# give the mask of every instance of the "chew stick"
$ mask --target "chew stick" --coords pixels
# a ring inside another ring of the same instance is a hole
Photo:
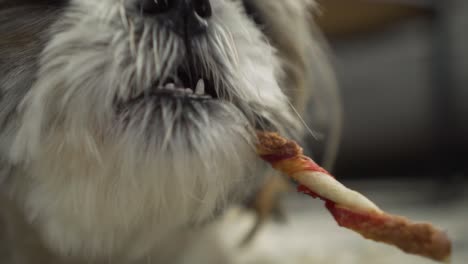
[[[273,168],[289,176],[299,183],[298,191],[323,200],[327,209],[331,213],[338,225],[356,231],[364,237],[378,242],[382,242],[393,245],[408,253],[420,255],[439,261],[449,261],[451,253],[451,243],[446,234],[427,223],[415,223],[403,217],[391,215],[383,211],[363,195],[346,187],[340,183],[329,173],[303,154],[303,150],[296,142],[283,138],[276,133],[264,132],[257,132],[258,140],[257,151],[261,158],[271,164]]]

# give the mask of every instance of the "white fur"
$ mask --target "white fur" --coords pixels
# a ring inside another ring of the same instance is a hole
[[[52,30],[52,37],[41,56],[38,78],[21,105],[22,115],[19,130],[10,151],[10,161],[22,168],[13,181],[12,196],[21,203],[29,221],[37,225],[48,246],[62,255],[84,256],[100,258],[121,257],[134,260],[143,257],[185,227],[202,222],[212,217],[216,210],[242,198],[265,174],[265,165],[255,156],[253,125],[250,116],[261,116],[280,131],[297,130],[297,122],[278,83],[280,68],[279,60],[261,32],[245,15],[237,2],[226,0],[211,0],[214,16],[211,20],[209,31],[210,41],[203,39],[196,42],[196,51],[202,59],[200,63],[213,74],[216,83],[224,86],[223,90],[218,90],[223,100],[211,103],[216,111],[211,113],[201,103],[192,115],[183,105],[173,103],[163,107],[157,119],[153,118],[150,106],[146,105],[128,111],[122,116],[116,116],[113,102],[115,98],[126,99],[148,87],[158,77],[166,77],[171,73],[165,71],[185,56],[180,39],[151,21],[127,11],[127,2],[115,0],[73,0],[70,7]],[[223,68],[216,64],[215,57],[222,58]],[[184,125],[184,117],[191,125],[189,131]],[[123,117],[129,117],[131,121],[124,125]]]

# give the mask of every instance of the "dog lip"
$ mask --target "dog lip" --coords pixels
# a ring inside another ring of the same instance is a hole
[[[163,79],[157,79],[151,88],[158,90],[161,86],[167,88],[168,85],[180,88],[191,89],[195,94],[202,95],[206,94],[218,100],[218,93],[210,73],[208,72],[204,72],[197,68],[187,66],[187,63],[181,63],[169,76]]]
[[[205,93],[204,86],[204,80],[200,79],[197,84],[195,88],[196,89],[189,88],[179,87],[173,83],[169,83],[164,86],[165,87],[158,87],[154,89],[151,89],[149,95],[166,95],[164,94],[171,95],[177,97],[187,97],[197,99],[212,99],[214,98],[210,95]]]
[[[149,94],[155,95],[166,94],[176,96],[184,96],[192,98],[207,99],[213,99],[213,96],[207,92],[206,87],[207,80],[206,82],[203,78],[199,78],[195,86],[190,86],[182,85],[181,82],[167,82],[162,86],[155,86],[149,89]]]
[[[155,87],[146,90],[140,94],[136,96],[129,99],[125,104],[130,105],[137,102],[145,100],[150,100],[153,98],[183,98],[193,100],[199,100],[203,101],[208,100],[213,100],[212,96],[208,94],[200,94],[192,90],[194,89],[177,86],[173,83],[169,83],[164,86]]]

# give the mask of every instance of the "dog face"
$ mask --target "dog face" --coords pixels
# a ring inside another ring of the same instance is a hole
[[[310,83],[306,73],[309,69],[306,48],[314,45],[306,22],[310,1],[232,0],[19,0],[2,0],[0,4],[0,124],[0,161],[7,170],[0,177],[4,188],[19,205],[29,221],[34,223],[48,246],[61,254],[106,257],[125,251],[126,258],[142,257],[153,247],[181,228],[204,222],[229,204],[242,199],[261,181],[266,169],[255,153],[255,129],[277,130],[283,133],[300,134],[300,126],[290,104],[301,105],[304,87]],[[292,35],[290,28],[300,30]]]

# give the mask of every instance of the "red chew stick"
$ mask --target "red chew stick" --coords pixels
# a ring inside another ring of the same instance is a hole
[[[450,242],[445,234],[436,230],[430,224],[422,223],[412,223],[407,219],[402,217],[385,214],[366,213],[356,212],[343,208],[336,207],[336,203],[319,196],[301,184],[297,190],[313,197],[325,200],[326,207],[340,226],[353,230],[359,233],[364,237],[372,240],[389,244],[396,246],[405,252],[409,253],[422,255],[438,261],[443,261],[447,260],[447,254],[451,251],[450,246]],[[407,243],[412,241],[416,243]]]
[[[405,218],[388,214],[384,212],[360,194],[348,189],[333,179],[329,173],[303,154],[302,149],[295,142],[285,139],[274,133],[258,132],[259,142],[257,149],[259,155],[276,169],[291,177],[300,183],[298,191],[320,199],[324,200],[326,207],[340,226],[354,230],[366,238],[396,246],[408,253],[416,254],[440,261],[448,261],[451,253],[451,243],[446,234],[438,230],[428,223],[414,223]]]

